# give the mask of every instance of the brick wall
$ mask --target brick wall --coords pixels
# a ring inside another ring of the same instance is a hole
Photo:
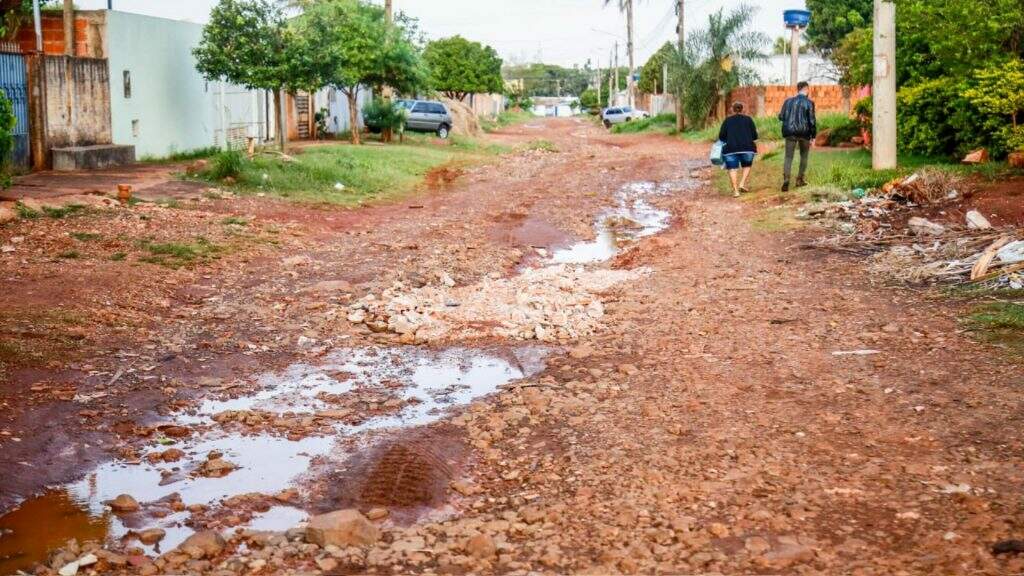
[[[728,97],[726,103],[729,108],[735,100],[745,103],[747,112],[754,116],[773,116],[779,113],[786,99],[794,95],[796,91],[794,87],[788,86],[769,85],[771,86],[745,86],[732,91]],[[844,97],[843,88],[836,85],[812,85],[809,89],[809,97],[815,102],[817,113],[834,112],[848,113],[856,101],[857,91],[851,89],[849,98]]]
[[[105,17],[102,11],[76,11],[75,24],[75,56],[95,58],[106,57],[103,38],[105,27]],[[63,17],[61,14],[47,13],[42,16],[41,25],[43,40],[43,53],[50,55],[63,55],[65,48]],[[27,53],[35,52],[36,44],[35,29],[30,19],[15,32],[14,39],[22,52]]]

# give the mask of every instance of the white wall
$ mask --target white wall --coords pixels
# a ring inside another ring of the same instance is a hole
[[[112,134],[114,143],[135,145],[137,157],[153,156],[160,157],[179,152],[221,145],[226,133],[236,140],[266,132],[263,93],[225,84],[222,95],[220,82],[206,82],[196,70],[192,50],[199,42],[203,27],[199,24],[112,11],[107,13],[106,49],[110,70]],[[124,71],[130,73],[131,95],[127,96],[124,89]]]

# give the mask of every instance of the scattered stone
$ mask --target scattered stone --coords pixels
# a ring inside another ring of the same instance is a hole
[[[497,551],[495,544],[491,537],[485,534],[478,534],[468,539],[465,548],[467,553],[476,558],[481,559],[487,559],[493,557]]]
[[[166,534],[165,530],[158,528],[153,528],[140,531],[136,533],[139,541],[144,544],[149,545],[155,544],[163,539]]]
[[[139,503],[131,496],[127,494],[121,494],[111,501],[108,504],[115,513],[128,513],[138,511],[140,507]]]
[[[997,542],[992,547],[992,552],[995,555],[1010,554],[1020,554],[1024,553],[1024,540],[1018,539],[1009,539]]]
[[[369,520],[373,521],[382,519],[387,517],[390,513],[388,509],[378,507],[369,510],[366,516]]]
[[[210,530],[194,533],[178,546],[177,550],[195,559],[212,558],[220,554],[223,550],[226,544],[225,540],[218,532]]]
[[[965,217],[969,229],[982,230],[991,229],[992,225],[986,217],[976,210],[971,210],[966,213]]]
[[[219,478],[227,475],[238,468],[238,465],[218,457],[204,461],[199,470],[199,474],[206,477]]]
[[[311,517],[307,525],[306,536],[308,541],[321,546],[334,545],[339,547],[356,546],[367,546],[376,542],[380,537],[379,529],[357,510],[351,509],[347,509]]]

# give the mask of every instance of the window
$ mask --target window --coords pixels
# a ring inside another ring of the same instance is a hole
[[[439,114],[443,115],[447,113],[447,112],[443,105],[439,104],[432,104],[430,112],[435,114]]]
[[[123,90],[125,99],[130,99],[132,95],[131,78],[131,74],[129,70],[123,70]]]
[[[607,113],[610,115],[620,114],[621,110],[617,108],[610,108]]]
[[[430,113],[430,108],[428,104],[421,102],[417,102],[412,109],[412,113]]]
[[[624,107],[622,110],[623,113],[628,113],[632,111],[632,108],[630,107]]]
[[[140,131],[140,121],[137,119],[133,119],[131,123],[132,129],[132,136],[138,139]]]

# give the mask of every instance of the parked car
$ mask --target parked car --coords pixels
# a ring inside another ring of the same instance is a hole
[[[438,101],[416,100],[399,100],[398,103],[408,110],[408,115],[405,128],[412,131],[431,132],[436,133],[438,137],[444,139],[448,137],[453,123],[453,118],[450,112],[444,104]]]
[[[623,106],[621,107],[613,107],[605,109],[602,114],[602,121],[606,128],[610,128],[613,125],[632,121],[636,119],[649,118],[650,116],[649,112],[633,108],[629,106]]]

